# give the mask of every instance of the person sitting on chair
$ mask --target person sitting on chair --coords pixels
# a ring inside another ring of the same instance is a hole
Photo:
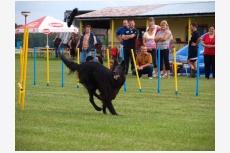
[[[94,61],[94,54],[94,50],[91,50],[91,55],[86,58],[86,62],[93,61]],[[95,61],[99,62],[99,63],[103,64],[103,62],[102,57],[96,55],[96,60]]]

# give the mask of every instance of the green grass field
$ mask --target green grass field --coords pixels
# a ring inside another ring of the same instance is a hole
[[[33,58],[28,58],[25,107],[24,112],[18,104],[18,86],[20,70],[19,56],[16,54],[15,59],[15,151],[215,151],[215,79],[206,80],[202,77],[200,78],[199,95],[195,95],[196,87],[196,79],[183,76],[178,76],[178,95],[175,95],[174,77],[172,75],[170,79],[161,78],[161,89],[159,94],[157,91],[157,79],[149,80],[145,75],[141,80],[142,93],[140,93],[136,77],[129,74],[126,79],[127,89],[126,93],[122,87],[113,104],[119,116],[112,116],[107,109],[107,116],[101,112],[97,112],[90,103],[88,95],[86,91],[80,83],[80,88],[77,88],[76,75],[68,75],[69,71],[65,66],[64,87],[61,86],[61,60],[50,58],[50,87],[47,86],[46,75],[46,58],[37,58],[37,78],[36,87],[34,84]],[[96,103],[100,106],[101,102],[95,98]],[[107,62],[103,63],[107,66]]]

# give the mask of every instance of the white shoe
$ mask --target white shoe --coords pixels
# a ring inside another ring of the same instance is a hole
[[[154,74],[153,77],[156,78],[159,76],[156,74]],[[160,77],[161,79],[161,74]]]
[[[163,78],[167,77],[167,74],[163,74],[162,76]]]
[[[149,79],[154,79],[151,77],[149,77]]]

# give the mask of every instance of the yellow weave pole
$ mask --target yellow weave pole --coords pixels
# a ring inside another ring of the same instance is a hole
[[[25,60],[24,56],[25,58],[25,54],[26,50],[25,52],[26,46],[26,39],[27,31],[25,27],[24,30],[23,43],[23,47],[21,51],[20,49],[20,80],[18,84],[19,88],[19,94],[18,101],[19,99],[18,103],[19,105],[22,100],[23,102],[23,95],[24,91],[23,89],[24,73],[24,66]]]
[[[46,63],[47,77],[47,86],[50,86],[49,81],[49,76],[50,78],[49,73],[49,52],[48,45],[47,43],[46,50],[47,64]],[[48,34],[47,35],[48,37]]]
[[[142,92],[140,80],[139,76],[136,65],[136,61],[134,55],[133,49],[131,49],[132,56],[133,60],[136,73],[137,81],[138,81],[139,91]]]
[[[177,68],[176,55],[176,50],[177,49],[173,48],[174,52],[174,65],[173,63],[174,69],[174,76],[175,90],[175,94],[178,95],[178,89],[177,76]]]
[[[25,54],[24,58],[23,67],[24,65],[23,70],[23,82],[22,91],[23,89],[22,94],[22,110],[24,110],[25,100],[26,85],[26,81],[27,65],[28,49],[28,41],[29,35],[28,28],[25,28],[24,33],[24,38],[25,36],[24,42],[25,40],[25,46],[22,48],[25,48],[24,53]]]
[[[77,50],[77,59],[76,59],[78,64],[80,64],[80,52],[78,47]],[[79,77],[77,77],[77,88],[81,87],[79,85]],[[78,76],[78,73],[77,74]]]
[[[23,89],[22,86],[23,72],[23,61],[24,63],[23,58],[23,51],[21,47],[20,48],[20,79],[18,84],[19,88],[18,97],[18,104],[19,106],[21,101],[21,97],[22,89]]]
[[[107,59],[108,63],[107,61],[108,65],[108,69],[110,69],[110,58],[109,49],[107,49]]]

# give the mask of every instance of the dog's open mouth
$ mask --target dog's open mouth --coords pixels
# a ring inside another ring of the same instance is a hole
[[[114,79],[116,80],[121,76],[119,74],[114,74]]]

